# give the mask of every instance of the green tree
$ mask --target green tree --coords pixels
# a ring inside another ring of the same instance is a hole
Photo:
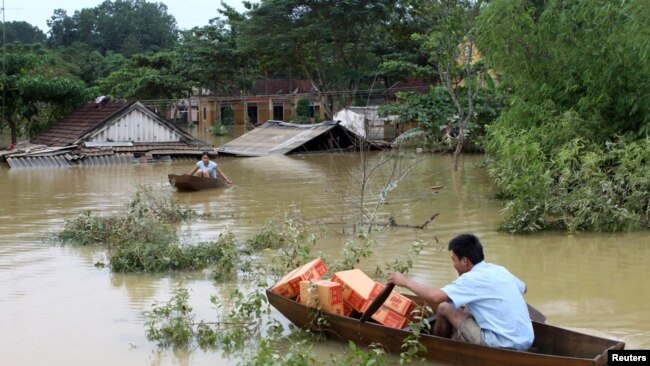
[[[646,1],[632,1],[580,0],[568,2],[558,0],[513,2],[505,0],[494,0],[486,6],[478,20],[478,43],[491,67],[499,73],[503,88],[510,91],[511,97],[504,112],[490,129],[486,148],[490,158],[490,172],[507,204],[502,228],[515,232],[529,232],[551,227],[571,230],[623,230],[650,226],[650,185],[648,167],[650,156],[650,92],[650,65],[647,61],[650,50],[650,3]]]
[[[70,65],[70,72],[75,76],[82,80],[88,85],[95,86],[99,79],[107,77],[112,72],[118,70],[126,64],[126,59],[120,54],[109,51],[104,55],[100,52],[93,49],[85,43],[76,42],[71,45],[60,50],[61,58]]]
[[[49,36],[47,42],[50,47],[67,47],[78,40],[76,35],[74,22],[72,18],[68,16],[66,11],[62,9],[55,9],[52,16],[47,22],[48,27],[50,27]]]
[[[107,77],[99,81],[100,90],[106,94],[116,98],[145,100],[160,99],[175,99],[186,96],[191,90],[191,83],[182,77],[182,72],[179,68],[179,56],[177,52],[171,51],[166,51],[153,54],[141,54],[133,56],[122,69],[113,72]]]
[[[448,93],[455,113],[446,117],[454,120],[458,131],[454,151],[455,162],[454,167],[458,169],[459,155],[463,150],[472,120],[476,117],[475,102],[481,85],[485,85],[485,79],[489,77],[482,63],[476,61],[475,30],[475,20],[484,4],[484,1],[460,0],[440,0],[438,1],[414,1],[415,6],[410,10],[414,17],[427,20],[419,22],[424,28],[411,36],[418,43],[420,53],[426,57],[427,63],[423,64],[395,61],[385,62],[382,66],[384,70],[394,70],[399,69],[410,70],[411,76],[426,80],[438,80]],[[448,123],[446,119],[437,121],[438,126]],[[433,127],[433,133],[437,133],[437,129]]]
[[[319,90],[326,114],[330,119],[340,106],[348,106],[354,99],[360,85],[369,84],[380,61],[375,52],[381,39],[378,35],[385,31],[383,26],[390,18],[391,10],[395,4],[395,0],[370,1],[360,0],[298,1],[294,0],[267,0],[260,3],[247,12],[248,18],[239,24],[242,49],[254,55],[264,68],[271,71],[290,70],[294,77],[300,77],[310,80]]]
[[[52,59],[46,54],[37,54],[26,52],[5,53],[4,60],[5,73],[0,76],[1,102],[3,119],[2,124],[9,126],[12,143],[16,143],[23,128],[28,137],[35,135],[54,121],[68,113],[89,98],[88,91],[83,83],[65,74],[62,69],[47,67],[47,61]]]
[[[197,86],[206,87],[213,91],[229,95],[250,89],[257,75],[259,69],[253,57],[242,52],[238,47],[235,30],[229,21],[216,18],[209,26],[197,27],[183,33],[179,44],[178,51],[182,56],[183,67],[186,71],[187,78],[193,81]]]
[[[0,45],[2,45],[5,39],[8,44],[16,42],[27,44],[37,43],[42,44],[46,41],[46,36],[44,32],[37,27],[30,24],[24,21],[13,21],[4,23],[0,22],[0,26],[4,29],[4,40],[0,38]]]
[[[151,3],[144,0],[107,0],[94,8],[86,8],[75,12],[72,17],[68,16],[65,10],[56,9],[51,19],[47,22],[50,29],[48,43],[53,47],[66,47],[71,45],[75,42],[82,42],[90,47],[103,53],[110,51],[118,52],[128,56],[138,53],[173,48],[178,38],[178,31],[175,18],[167,12],[167,7],[162,3]]]
[[[606,141],[614,134],[633,133],[643,137],[650,133],[650,94],[647,87],[650,77],[650,64],[647,60],[650,53],[650,3],[646,1],[575,1],[571,5],[559,0],[512,2],[498,0],[489,4],[481,16],[478,37],[481,49],[486,53],[486,58],[498,71],[504,86],[514,91],[513,104],[531,107],[549,102],[553,104],[554,112],[560,114],[571,109],[576,112],[585,120],[589,140]],[[532,127],[536,118],[513,118],[511,110],[500,122],[511,121],[514,127]]]
[[[429,67],[429,58],[426,53],[420,51],[421,43],[413,35],[422,33],[432,27],[432,21],[429,15],[425,13],[425,9],[430,5],[430,0],[399,0],[391,13],[391,17],[386,26],[386,33],[382,34],[383,38],[380,46],[383,64],[381,70],[381,75],[385,78],[387,86],[391,86],[396,81],[403,80],[409,77],[415,77],[421,80],[435,84],[439,82],[436,72]]]

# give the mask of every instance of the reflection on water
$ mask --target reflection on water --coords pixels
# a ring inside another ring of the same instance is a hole
[[[0,167],[0,325],[1,363],[15,365],[47,364],[52,365],[177,364],[181,365],[236,364],[237,358],[214,352],[160,351],[145,338],[141,311],[148,310],[154,301],[167,301],[173,289],[181,283],[191,289],[191,303],[200,319],[214,319],[216,313],[208,299],[215,294],[222,296],[237,283],[213,284],[207,272],[152,275],[111,273],[107,268],[95,268],[94,263],[106,260],[102,247],[59,247],[44,239],[70,218],[87,209],[104,214],[121,210],[139,184],[150,184],[172,193],[179,201],[205,215],[180,230],[185,241],[210,240],[229,229],[241,242],[251,236],[277,211],[295,202],[307,218],[329,223],[317,250],[330,257],[338,256],[350,232],[346,216],[359,199],[358,169],[360,162],[356,154],[323,154],[250,158],[217,158],[219,165],[236,184],[227,188],[190,193],[175,193],[167,183],[166,174],[190,171],[194,160],[162,164],[30,170],[10,170],[5,166]],[[380,208],[378,222],[386,222],[391,215],[400,224],[420,225],[436,212],[440,214],[425,230],[385,228],[377,233],[374,257],[359,266],[369,273],[402,255],[407,245],[418,239],[430,244],[421,254],[410,274],[419,280],[442,286],[456,277],[445,245],[449,239],[460,232],[475,232],[485,243],[487,260],[503,264],[528,283],[527,300],[547,315],[549,322],[593,334],[624,339],[631,348],[650,348],[649,276],[650,240],[647,233],[566,235],[558,232],[516,237],[496,232],[500,207],[485,172],[480,166],[481,156],[465,156],[463,170],[453,173],[451,157],[427,157],[387,196],[387,204],[377,205],[380,184],[370,183],[367,205]],[[326,342],[317,349],[324,359],[346,348],[337,342]],[[383,154],[374,154],[372,159],[379,160]],[[377,171],[378,178],[388,173]]]

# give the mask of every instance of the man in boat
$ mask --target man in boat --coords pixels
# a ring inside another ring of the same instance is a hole
[[[232,182],[222,171],[218,166],[218,164],[212,161],[210,161],[208,152],[203,152],[202,156],[202,160],[196,163],[196,167],[190,172],[190,175],[195,175],[208,178],[217,178],[217,174],[222,177],[228,184],[232,184]]]
[[[441,288],[432,287],[418,283],[397,272],[390,275],[388,282],[408,289],[430,304],[438,304],[433,331],[434,335],[450,338],[455,328],[454,337],[467,342],[489,346],[526,351],[532,345],[534,334],[526,302],[522,296],[526,291],[526,285],[504,267],[485,262],[482,245],[477,237],[471,234],[464,234],[451,239],[448,248],[452,254],[453,266],[460,276],[450,284]]]

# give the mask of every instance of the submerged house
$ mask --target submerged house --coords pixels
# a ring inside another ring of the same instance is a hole
[[[379,106],[368,106],[366,107],[349,107],[341,110],[335,114],[333,119],[351,131],[369,140],[390,140],[396,138],[397,128],[396,124],[398,116],[379,116]]]
[[[312,120],[323,120],[325,116],[317,88],[308,80],[292,79],[260,79],[255,82],[251,89],[242,94],[238,90],[236,93],[210,92],[198,98],[196,116],[200,129],[204,130],[210,127],[214,121],[226,122],[226,115],[230,113],[231,123],[242,125],[246,123],[256,126],[269,120],[288,121],[295,117],[297,102],[302,99],[307,100],[309,104],[309,113]]]
[[[220,154],[240,156],[256,156],[277,155],[321,151],[338,151],[358,148],[364,141],[363,137],[349,130],[339,123],[334,121],[328,121],[316,124],[296,124],[270,120],[251,131],[221,146],[217,149]],[[376,149],[377,145],[371,145]]]
[[[103,101],[91,102],[76,110],[18,148],[2,155],[11,168],[64,167],[78,165],[96,165],[145,162],[169,160],[173,158],[200,157],[203,151],[214,151],[210,144],[195,138],[185,131],[171,122],[161,117],[137,101]]]

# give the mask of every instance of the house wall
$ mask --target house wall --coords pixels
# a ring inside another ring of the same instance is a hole
[[[290,121],[293,116],[293,107],[299,99],[315,99],[307,95],[298,95],[289,97],[288,96],[274,97],[248,97],[245,101],[241,99],[234,100],[231,98],[207,97],[200,97],[198,102],[199,108],[199,126],[203,129],[209,128],[212,123],[217,120],[221,120],[220,111],[222,105],[229,105],[232,109],[234,113],[234,123],[238,125],[243,125],[245,120],[246,110],[250,105],[257,105],[257,120],[249,122],[253,124],[262,123],[273,119],[273,107],[274,103],[282,103],[283,109],[283,121]],[[324,114],[325,108],[321,107],[319,102],[312,103],[319,106],[319,120],[324,120]],[[206,112],[206,118],[204,118],[204,107]]]
[[[288,102],[283,103],[283,121],[289,121],[291,118],[293,114],[292,106],[289,100]]]
[[[202,130],[206,130],[211,126],[214,121],[218,120],[218,109],[214,108],[216,103],[213,98],[200,97],[198,100],[198,122],[199,126]]]
[[[88,141],[95,142],[175,142],[180,141],[181,137],[178,133],[156,121],[141,111],[135,109],[116,120],[116,122],[92,136]]]
[[[269,102],[268,100],[264,103],[258,103],[258,121],[253,121],[254,123],[265,122],[271,119],[272,119],[272,109],[269,108]]]

